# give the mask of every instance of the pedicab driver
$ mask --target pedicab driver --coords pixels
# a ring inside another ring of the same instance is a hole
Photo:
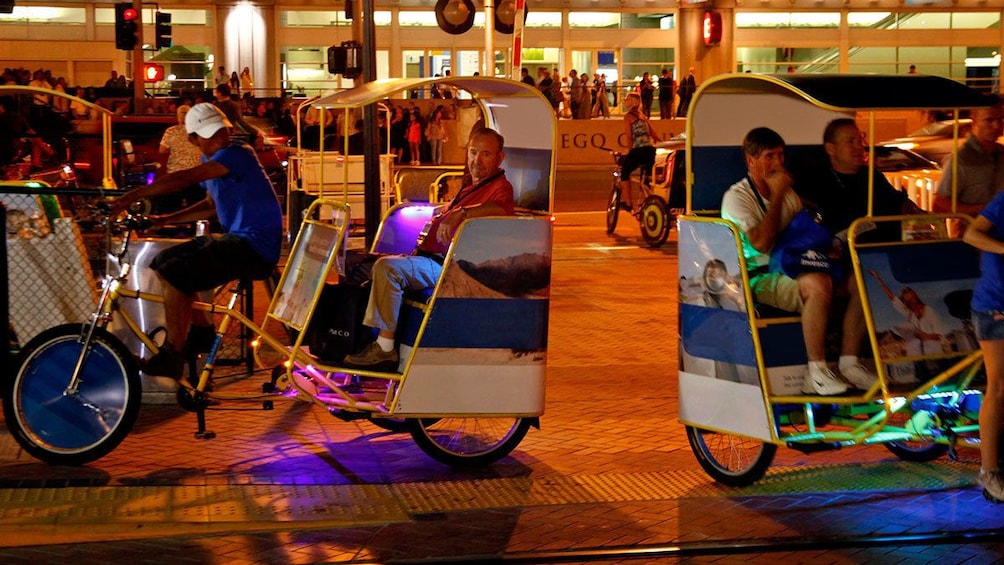
[[[169,214],[150,217],[155,225],[186,223],[217,216],[225,232],[222,236],[202,236],[164,250],[153,259],[150,266],[157,274],[163,286],[167,339],[159,352],[140,366],[146,374],[181,378],[185,360],[184,350],[192,346],[188,340],[192,319],[192,305],[198,293],[241,278],[261,279],[271,273],[279,260],[282,238],[282,213],[272,185],[252,148],[243,142],[230,141],[231,124],[220,110],[212,104],[200,103],[191,108],[184,121],[189,140],[202,152],[202,163],[196,167],[167,174],[149,185],[137,188],[115,200],[112,205],[113,214],[124,211],[132,201],[175,193],[200,182],[207,190],[206,198],[188,207]]]
[[[472,133],[467,148],[467,162],[469,177],[450,204],[429,222],[413,254],[406,256],[396,255],[381,257],[373,265],[370,297],[364,319],[365,326],[379,329],[379,337],[360,352],[346,356],[345,364],[353,367],[396,372],[399,362],[399,355],[395,343],[395,335],[404,292],[408,290],[416,291],[434,287],[442,271],[442,265],[455,232],[465,219],[484,216],[514,215],[514,199],[513,188],[501,167],[504,156],[504,138],[493,129],[484,128]]]

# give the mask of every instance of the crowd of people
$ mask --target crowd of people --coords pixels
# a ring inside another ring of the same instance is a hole
[[[609,84],[605,74],[594,72],[591,78],[585,73],[580,73],[574,69],[570,70],[567,76],[562,76],[557,68],[550,69],[542,66],[537,69],[536,80],[525,67],[521,69],[520,81],[539,89],[551,104],[559,118],[586,119],[611,116],[610,108],[618,105],[618,91]],[[651,118],[656,93],[658,89],[659,119],[686,117],[690,101],[697,87],[694,68],[690,68],[687,76],[682,79],[678,85],[669,68],[663,68],[659,77],[654,81],[649,72],[644,72],[636,84],[627,88],[623,95],[634,93],[640,98],[640,110],[647,118]]]
[[[456,118],[456,105],[444,98],[444,103],[434,103],[426,113],[413,100],[401,101],[384,101],[382,110],[378,114],[377,129],[381,148],[389,147],[397,165],[444,164],[444,147],[450,140],[447,122]],[[345,145],[344,130],[344,115],[340,112],[321,112],[316,106],[307,106],[301,113],[302,147],[314,150],[318,148],[323,137],[326,150],[342,151]],[[363,124],[358,116],[351,115],[348,141],[348,154],[363,154],[362,134]]]

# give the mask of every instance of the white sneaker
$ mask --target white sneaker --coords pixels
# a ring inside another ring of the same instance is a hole
[[[822,396],[827,396],[841,394],[847,391],[847,385],[837,378],[829,368],[823,367],[821,368],[810,365],[807,373],[804,379],[802,390],[803,394],[814,394]]]
[[[856,388],[862,390],[867,390],[871,388],[877,380],[877,376],[870,373],[866,368],[859,364],[854,364],[840,369],[841,376],[849,382]]]

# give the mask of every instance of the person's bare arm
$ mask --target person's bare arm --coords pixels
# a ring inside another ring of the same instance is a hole
[[[951,198],[940,195],[935,195],[932,201],[932,211],[940,213],[951,213]],[[985,206],[982,204],[969,204],[956,201],[956,212],[963,213],[974,216],[980,213]]]
[[[1000,254],[1004,254],[1004,242],[994,238],[990,235],[993,225],[988,219],[982,216],[977,216],[968,226],[963,237],[964,241],[983,251]]]
[[[215,161],[206,161],[195,167],[170,173],[159,178],[154,183],[133,189],[112,201],[111,210],[113,216],[117,215],[126,209],[132,202],[143,199],[172,194],[185,188],[209,179],[225,176],[229,171],[225,166]]]
[[[747,232],[747,236],[751,244],[759,251],[765,253],[769,251],[773,246],[781,229],[781,219],[787,194],[792,190],[792,178],[786,170],[779,169],[770,173],[766,176],[769,192],[769,201],[764,219],[758,224]],[[752,190],[758,190],[754,186]]]

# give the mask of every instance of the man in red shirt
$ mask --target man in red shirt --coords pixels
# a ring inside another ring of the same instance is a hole
[[[483,216],[513,215],[515,206],[513,188],[501,167],[504,156],[504,138],[493,130],[485,128],[472,133],[467,148],[467,163],[470,177],[447,207],[436,214],[426,227],[424,234],[412,255],[380,257],[374,264],[372,270],[372,285],[364,323],[379,330],[378,338],[360,352],[346,356],[344,364],[355,367],[396,372],[399,364],[399,356],[395,343],[395,334],[404,292],[434,288],[442,271],[442,265],[454,235],[460,225],[465,219]]]

